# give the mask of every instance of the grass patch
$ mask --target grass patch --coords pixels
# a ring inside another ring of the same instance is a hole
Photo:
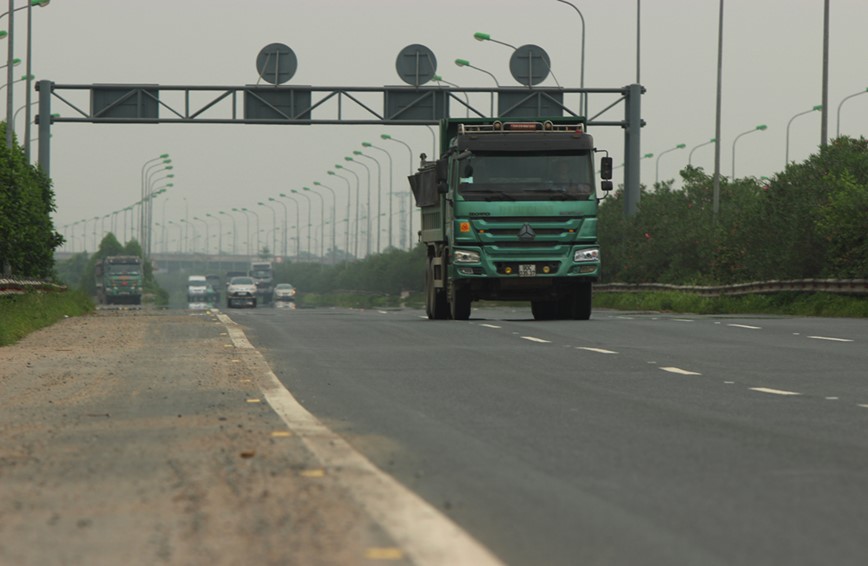
[[[66,292],[30,293],[19,295],[0,296],[0,346],[13,344],[28,334],[41,328],[49,326],[68,316],[77,316],[94,311],[94,306],[90,298],[80,291],[68,291]]]
[[[780,293],[761,295],[707,297],[687,293],[669,292],[627,293],[599,292],[594,294],[594,307],[622,310],[637,310],[707,314],[774,314],[781,315],[868,318],[868,297],[841,295],[826,293]]]

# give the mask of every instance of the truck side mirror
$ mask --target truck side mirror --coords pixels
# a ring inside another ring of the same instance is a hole
[[[448,172],[448,161],[445,159],[441,159],[436,162],[436,178],[438,182],[444,182],[447,180]]]

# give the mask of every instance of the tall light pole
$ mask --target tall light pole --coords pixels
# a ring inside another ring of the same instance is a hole
[[[659,181],[659,162],[661,157],[667,153],[674,151],[678,149],[684,149],[686,146],[686,144],[681,143],[658,154],[656,159],[655,180],[656,185]]]
[[[332,236],[331,238],[333,251],[332,258],[332,264],[336,262],[337,251],[336,238],[336,225],[337,221],[336,216],[336,194],[334,189],[315,180],[313,183],[316,187],[324,188],[330,192],[333,200],[332,207]]]
[[[829,32],[830,4],[829,0],[824,0],[823,48],[822,61],[821,111],[821,141],[820,145],[823,149],[827,146],[828,134],[828,109],[829,105],[828,96],[829,45]]]
[[[345,161],[356,164],[362,167],[366,170],[367,185],[366,196],[366,212],[365,216],[366,220],[366,235],[365,239],[366,243],[365,252],[365,256],[370,255],[371,247],[371,242],[370,235],[371,229],[370,220],[371,212],[370,208],[371,200],[371,183],[370,168],[365,164],[359,161],[354,160],[351,156],[344,157]],[[346,171],[352,171],[349,169],[344,168]]]
[[[219,211],[218,214],[227,216],[231,219],[232,223],[233,242],[232,247],[232,254],[235,255],[237,254],[237,231],[235,217],[229,213],[223,211]]]
[[[245,213],[249,213],[253,215],[256,221],[256,231],[255,248],[255,252],[254,256],[258,257],[261,250],[259,245],[260,221],[259,215],[255,211],[245,208],[240,209]]]
[[[689,153],[688,165],[692,165],[692,156],[695,150],[706,145],[708,145],[716,142],[716,138],[712,138],[708,141],[700,144],[692,148],[690,152]]]
[[[786,146],[785,154],[786,160],[785,167],[789,165],[790,162],[789,157],[789,139],[790,127],[792,123],[797,117],[805,115],[815,111],[819,111],[822,110],[822,105],[816,105],[810,109],[795,115],[788,121],[786,132]]]
[[[749,130],[739,134],[734,138],[732,146],[732,174],[731,179],[735,181],[735,160],[736,152],[735,154],[736,143],[739,138],[748,134],[760,131],[764,131],[768,128],[765,124],[761,124]]]
[[[301,248],[300,247],[300,221],[299,202],[293,197],[284,193],[279,193],[279,197],[291,200],[294,203],[296,212],[296,260],[299,261]]]
[[[409,174],[414,173],[413,160],[413,153],[411,148],[407,143],[396,138],[388,134],[381,134],[381,139],[388,141],[393,141],[406,147],[409,153]],[[408,249],[412,249],[414,247],[412,235],[413,233],[413,211],[412,213],[413,206],[411,202],[411,211],[409,217],[409,242]]]
[[[307,212],[308,216],[307,223],[307,250],[312,259],[314,255],[311,245],[312,217],[311,213],[312,207],[312,202],[310,197],[295,189],[291,189],[290,192],[298,195],[302,197],[306,200],[307,204]]]
[[[210,251],[210,230],[207,221],[195,215],[192,219],[199,222],[202,222],[205,228],[205,235],[203,249],[204,254],[208,255]]]
[[[350,256],[350,223],[351,187],[349,179],[339,175],[334,171],[329,170],[326,174],[339,178],[346,183],[348,192],[347,196],[346,219],[347,225],[345,235],[345,252],[346,256]],[[358,201],[358,194],[357,199]]]
[[[381,253],[381,225],[380,221],[381,215],[382,173],[381,166],[378,160],[356,149],[353,154],[358,156],[367,158],[375,163],[377,167],[378,182],[377,191],[377,224],[376,229],[377,233],[376,244],[376,252]],[[371,214],[369,210],[369,216]]]
[[[143,163],[140,175],[140,199],[144,202],[147,183],[146,173],[150,171],[151,168],[160,166],[156,162],[163,162],[163,165],[167,165],[172,162],[168,153],[163,153],[157,157],[146,161]],[[139,220],[140,236],[140,240],[144,241],[144,215],[142,214]]]
[[[219,211],[217,215],[213,215],[209,213],[204,214],[208,218],[212,218],[216,220],[218,224],[218,232],[217,255],[220,256],[223,252],[222,236],[223,232],[222,227],[222,222],[218,215],[219,215]]]
[[[484,73],[490,76],[494,81],[498,89],[501,87],[497,79],[493,74],[486,70],[478,67],[473,66],[468,60],[459,58],[454,60],[455,64],[460,67],[466,67],[471,68]],[[496,116],[494,108],[494,94],[492,91],[491,96],[491,107],[490,114],[492,118]]]
[[[278,200],[272,197],[267,198],[270,202],[274,202],[281,205],[284,211],[283,234],[283,254],[282,254],[285,259],[288,258],[287,227],[288,229],[288,213],[286,205],[283,201]]]
[[[271,250],[272,256],[276,256],[276,248],[277,246],[276,241],[276,237],[275,233],[277,229],[277,225],[276,210],[270,206],[265,203],[260,201],[257,204],[271,210],[273,219],[272,226],[272,243]]]
[[[31,0],[27,5],[27,26],[26,49],[26,74],[27,78],[26,89],[26,107],[25,118],[26,122],[24,135],[25,139],[25,157],[28,163],[30,163],[31,131],[31,102],[32,90],[31,85],[33,77],[32,72],[32,7],[35,5],[41,7],[47,6],[51,0]]]
[[[585,21],[582,12],[573,4],[565,0],[556,0],[559,2],[568,5],[574,9],[578,15],[581,21],[582,34],[581,49],[581,63],[580,84],[580,88],[584,88],[585,51],[585,39],[586,35],[585,30]],[[582,93],[582,112],[585,117],[587,117],[587,97],[586,93]]]
[[[363,147],[372,148],[385,153],[388,159],[389,169],[389,189],[388,196],[389,210],[388,239],[389,239],[387,247],[393,246],[392,231],[392,220],[393,208],[392,206],[394,197],[393,188],[393,171],[391,154],[383,148],[374,145],[368,142],[362,142]],[[378,212],[380,205],[378,199]]]
[[[231,211],[240,213],[245,219],[246,237],[245,243],[246,245],[246,254],[249,258],[250,254],[250,240],[249,217],[244,213],[243,209],[236,208],[232,208]]]
[[[720,146],[721,136],[722,80],[723,33],[724,0],[719,0],[718,52],[717,57],[716,107],[715,116],[715,151],[713,185],[713,221],[716,225],[719,211],[720,181],[721,150]]]
[[[837,110],[837,120],[836,137],[840,137],[840,128],[841,118],[840,120],[841,112],[841,107],[845,101],[849,99],[863,94],[868,93],[868,88],[847,96],[839,103]]]
[[[325,201],[324,197],[320,194],[314,191],[308,187],[302,187],[302,190],[310,193],[317,196],[320,200],[321,219],[320,226],[320,256],[325,260],[324,252],[325,226]]]

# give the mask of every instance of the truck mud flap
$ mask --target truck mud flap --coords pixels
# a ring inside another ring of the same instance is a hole
[[[433,271],[433,283],[435,288],[445,288],[445,278],[443,258],[439,257],[434,257],[430,259]]]

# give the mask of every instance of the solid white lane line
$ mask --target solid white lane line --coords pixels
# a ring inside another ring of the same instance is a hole
[[[666,371],[672,373],[683,375],[701,375],[701,373],[694,372],[675,367],[660,367],[661,370]]]
[[[497,326],[497,325],[482,323],[484,324],[480,324],[480,326],[494,329],[498,329],[502,328],[501,326]]]
[[[806,336],[809,338],[813,339],[829,341],[844,342],[854,342],[854,340],[850,339],[836,338],[832,337],[816,336]]]
[[[438,510],[378,468],[304,408],[284,386],[270,369],[264,358],[249,342],[240,328],[227,315],[218,316],[250,368],[261,368],[257,376],[260,389],[269,405],[315,457],[323,468],[334,472],[330,475],[337,480],[368,514],[394,541],[406,554],[414,565],[433,566],[444,564],[473,566],[503,564],[494,555]]]
[[[586,347],[576,347],[576,349],[578,349],[597,353],[608,354],[617,354],[618,352],[598,348]]]
[[[528,336],[521,336],[521,338],[534,342],[541,343],[550,343],[550,341],[534,337]]]
[[[756,330],[761,329],[763,329],[760,327],[747,325],[737,324],[727,324],[727,326],[731,327]]]
[[[759,392],[772,394],[786,396],[797,396],[801,395],[801,393],[790,391],[774,389],[770,388],[758,387],[753,387],[748,389]]]

